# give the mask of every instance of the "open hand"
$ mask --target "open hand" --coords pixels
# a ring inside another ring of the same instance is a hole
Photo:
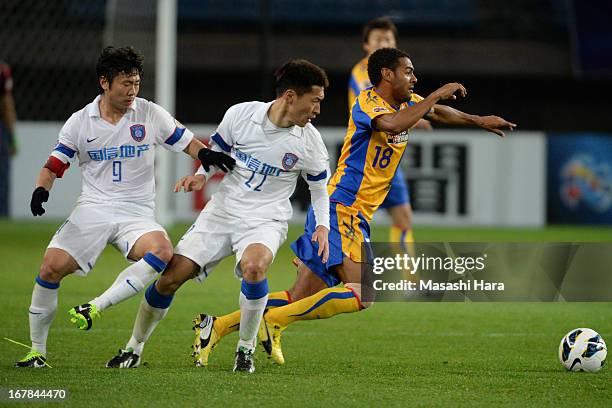
[[[517,125],[513,123],[509,122],[502,118],[494,115],[490,115],[488,116],[481,116],[477,122],[478,125],[486,130],[496,134],[501,137],[505,137],[504,132],[500,129],[508,129],[512,131]]]
[[[329,256],[329,249],[328,236],[329,230],[325,227],[320,225],[317,226],[315,231],[312,235],[311,240],[312,242],[316,242],[318,245],[318,250],[317,255],[320,256],[323,263],[327,263]]]

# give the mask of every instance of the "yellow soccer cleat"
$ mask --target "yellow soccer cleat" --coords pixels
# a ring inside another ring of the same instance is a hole
[[[68,312],[70,316],[70,322],[74,324],[81,330],[90,330],[92,326],[92,321],[100,316],[100,313],[95,305],[87,303],[82,305],[71,308]]]
[[[205,367],[208,365],[208,361],[210,354],[220,341],[221,339],[214,327],[214,325],[216,318],[212,316],[204,314],[199,314],[193,321],[195,325],[193,328],[196,334],[194,342],[192,347],[193,351],[194,362],[197,367]]]
[[[277,365],[283,365],[285,361],[282,351],[281,344],[281,334],[285,327],[267,321],[264,314],[259,330],[258,337],[260,342],[269,359],[272,359]]]
[[[49,365],[46,362],[46,357],[40,353],[32,349],[24,358],[15,363],[15,367],[21,368],[25,367],[32,368],[42,368]]]

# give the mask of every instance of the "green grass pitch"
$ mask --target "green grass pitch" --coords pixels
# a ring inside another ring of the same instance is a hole
[[[108,370],[103,365],[128,340],[140,296],[108,310],[89,332],[78,331],[68,321],[67,309],[93,298],[110,284],[126,263],[115,250],[107,248],[88,278],[68,277],[61,285],[58,312],[48,340],[49,362],[54,369],[16,370],[11,365],[28,350],[0,339],[0,388],[67,388],[70,397],[61,406],[197,406],[220,407],[247,406],[544,406],[609,406],[612,396],[612,370],[608,365],[596,374],[566,372],[557,359],[558,342],[568,330],[578,327],[592,327],[612,345],[612,303],[380,303],[370,310],[320,321],[296,323],[286,331],[282,341],[287,363],[283,368],[270,364],[261,351],[257,351],[256,374],[246,375],[231,373],[236,335],[228,336],[213,353],[208,369],[194,368],[190,356],[192,337],[191,320],[199,311],[220,314],[236,309],[240,285],[231,272],[233,260],[224,260],[204,286],[189,282],[178,292],[170,312],[152,336],[142,359],[146,364],[135,370]],[[59,222],[0,222],[0,294],[3,306],[0,315],[0,335],[29,344],[28,310],[34,278],[46,246]],[[509,229],[456,229],[416,228],[416,237],[422,241],[612,241],[612,229],[560,227],[541,230]],[[290,248],[285,243],[269,272],[271,291],[288,287],[294,279]],[[387,229],[375,227],[373,241],[386,241]],[[186,228],[180,225],[170,231],[174,243]],[[290,228],[288,242],[299,235],[301,227]]]

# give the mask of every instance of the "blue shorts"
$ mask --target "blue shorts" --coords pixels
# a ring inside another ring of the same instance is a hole
[[[310,240],[315,230],[316,224],[314,213],[311,206],[308,211],[303,234],[290,246],[298,258],[330,287],[335,286],[341,282],[333,267],[342,263],[345,256],[356,262],[368,262],[369,259],[363,259],[362,244],[366,244],[367,257],[370,258],[372,252],[370,246],[370,226],[363,216],[354,208],[345,206],[339,203],[331,202],[330,207],[329,258],[326,264],[322,263],[321,258],[317,255],[318,245]]]
[[[408,187],[406,180],[400,166],[398,167],[396,172],[392,180],[390,189],[384,201],[379,207],[387,209],[394,207],[406,204],[410,204],[410,199]]]

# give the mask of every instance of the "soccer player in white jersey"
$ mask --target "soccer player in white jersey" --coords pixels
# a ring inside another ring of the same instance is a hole
[[[154,219],[154,156],[157,145],[176,152],[183,151],[194,158],[200,157],[209,164],[214,164],[229,170],[233,164],[233,159],[208,149],[161,107],[138,97],[143,57],[130,47],[121,48],[107,47],[102,51],[96,66],[101,93],[89,104],[71,116],[60,131],[58,143],[39,174],[31,201],[31,209],[34,216],[45,214],[42,203],[47,201],[53,184],[77,158],[82,171],[82,192],[72,213],[56,232],[46,250],[40,270],[36,278],[29,311],[31,350],[24,358],[16,363],[16,367],[44,367],[46,363],[46,342],[50,326],[55,315],[60,281],[66,276],[76,272],[85,275],[94,267],[97,259],[107,244],[112,244],[128,259],[135,262],[120,273],[113,285],[103,294],[88,303],[70,310],[74,321],[84,328],[91,327],[91,319],[101,311],[136,294],[159,273],[163,271],[172,256],[172,246],[165,231]]]
[[[311,239],[318,255],[325,262],[328,256],[329,200],[326,188],[328,173],[328,155],[320,134],[309,121],[318,115],[328,82],[325,72],[319,67],[305,60],[292,60],[276,71],[276,99],[271,102],[247,102],[230,107],[211,139],[213,150],[225,153],[236,160],[236,166],[221,182],[218,190],[192,226],[184,235],[176,247],[174,256],[162,276],[147,289],[136,319],[132,335],[125,349],[106,364],[110,367],[126,368],[138,366],[145,343],[158,323],[166,314],[176,290],[186,281],[192,278],[203,281],[220,261],[232,254],[236,255],[235,275],[242,280],[239,302],[241,314],[238,344],[236,350],[234,371],[253,372],[255,368],[253,358],[257,333],[268,298],[268,287],[266,273],[279,247],[286,238],[287,222],[292,214],[290,199],[300,175],[309,185],[316,223]],[[212,171],[204,166],[193,176],[184,177],[176,184],[175,192],[199,190]],[[201,330],[196,330],[198,346]]]

